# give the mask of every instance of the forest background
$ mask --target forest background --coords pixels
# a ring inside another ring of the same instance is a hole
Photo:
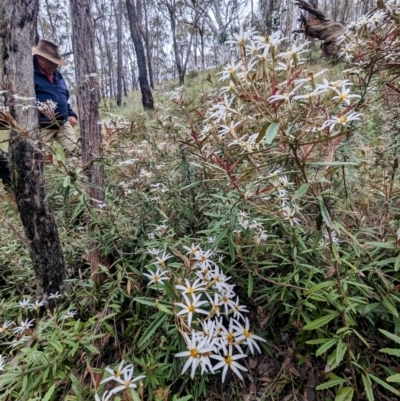
[[[67,275],[59,290],[38,296],[42,286],[32,262],[30,248],[15,203],[2,191],[0,282],[0,400],[216,400],[396,400],[399,396],[400,322],[398,312],[399,267],[398,152],[398,67],[400,60],[398,1],[313,1],[325,13],[347,25],[341,61],[323,60],[318,50],[294,32],[300,12],[292,2],[181,1],[90,1],[95,71],[74,75],[74,64],[87,56],[73,44],[74,7],[84,2],[41,1],[37,35],[56,42],[72,67],[62,71],[69,83],[72,96],[79,100],[81,83],[98,95],[102,132],[101,155],[72,170],[65,165],[62,151],[55,146],[53,160],[44,167],[45,187],[60,237]],[[93,184],[87,173],[94,166],[105,171],[106,182]],[[29,101],[20,92],[21,109],[29,112]]]

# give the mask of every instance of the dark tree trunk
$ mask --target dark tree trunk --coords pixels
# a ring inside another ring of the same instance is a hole
[[[154,109],[154,103],[152,93],[148,82],[146,64],[146,60],[145,53],[138,26],[138,18],[135,5],[133,0],[126,0],[128,15],[129,22],[132,40],[133,40],[136,54],[139,73],[139,82],[142,95],[142,104],[145,109]]]
[[[151,47],[149,41],[148,17],[147,13],[147,9],[146,0],[145,0],[143,4],[144,5],[145,25],[145,31],[143,35],[143,36],[145,43],[147,60],[149,76],[150,84],[151,88],[154,89],[154,80],[153,67],[152,56]]]
[[[181,60],[181,56],[179,50],[176,35],[176,20],[175,9],[176,5],[174,0],[170,3],[165,3],[168,10],[171,28],[172,37],[176,68],[178,73],[179,80],[179,84],[182,85],[184,84],[184,78],[185,74]]]
[[[1,0],[0,5],[0,88],[7,90],[6,97],[11,116],[15,119],[20,129],[11,130],[10,146],[11,160],[10,160],[14,193],[24,230],[37,281],[37,289],[39,294],[48,294],[60,291],[66,272],[61,246],[56,225],[49,204],[45,199],[42,154],[39,148],[35,145],[34,140],[39,140],[38,110],[34,107],[26,108],[21,107],[23,100],[13,97],[13,95],[22,95],[30,99],[25,101],[31,105],[35,105],[35,93],[33,79],[32,46],[35,42],[38,5],[39,0]]]
[[[101,14],[105,12],[105,7],[103,2],[100,7],[97,0],[95,0],[96,7],[99,14],[103,16],[100,18],[102,35],[104,39],[104,45],[106,53],[108,66],[109,83],[110,93],[110,97],[113,98],[114,96],[114,75],[112,55],[110,47],[110,42],[108,34],[104,20],[105,20],[105,16]]]
[[[74,51],[76,83],[77,83],[77,96],[79,113],[82,148],[82,160],[89,185],[86,186],[86,191],[90,199],[90,203],[94,209],[104,203],[105,199],[104,186],[105,188],[105,175],[103,166],[95,163],[95,159],[100,158],[102,154],[101,143],[101,127],[98,123],[100,118],[98,109],[100,101],[100,96],[98,83],[98,79],[96,76],[86,79],[88,75],[97,73],[94,46],[94,41],[93,22],[90,10],[90,0],[70,0],[70,8],[72,32],[72,43]],[[92,272],[96,271],[99,264],[108,265],[106,258],[102,257],[101,250],[96,248],[96,244],[93,241],[90,245],[90,260]],[[95,229],[91,223],[91,215],[88,214],[87,221],[89,230],[94,231]]]
[[[268,6],[268,10],[266,27],[267,33],[270,34],[272,33],[272,24],[273,22],[272,18],[274,7],[274,0],[269,0]]]
[[[118,106],[121,106],[122,92],[122,0],[118,0],[116,12],[117,37],[117,91],[116,102]]]

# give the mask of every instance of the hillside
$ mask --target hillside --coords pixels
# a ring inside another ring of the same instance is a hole
[[[64,293],[51,294],[56,308],[46,308],[46,300],[38,299],[31,260],[13,197],[0,188],[0,389],[0,400],[113,400],[158,401],[219,400],[311,401],[394,400],[399,399],[399,284],[398,61],[400,57],[398,14],[389,10],[372,31],[364,31],[362,23],[346,40],[347,62],[322,60],[316,48],[311,53],[305,44],[287,43],[278,35],[266,36],[241,31],[237,38],[237,57],[219,71],[212,70],[187,77],[183,88],[170,81],[155,91],[155,111],[143,112],[138,93],[130,94],[119,108],[109,99],[102,104],[103,156],[95,161],[106,168],[106,201],[93,208],[85,191],[86,177],[82,167],[66,168],[61,150],[55,148],[53,160],[45,166],[46,190],[54,213],[68,270]],[[90,246],[95,243],[106,261],[94,274],[90,271]]]

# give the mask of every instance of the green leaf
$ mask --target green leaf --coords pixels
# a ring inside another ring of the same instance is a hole
[[[133,389],[131,389],[131,393],[133,401],[141,401],[139,396],[137,392]]]
[[[383,296],[382,298],[383,304],[389,312],[391,312],[394,316],[398,318],[399,317],[398,312],[396,307],[389,298],[390,297]]]
[[[278,133],[280,125],[280,123],[275,122],[271,122],[269,126],[266,131],[265,140],[267,144],[271,144],[274,139]]]
[[[400,391],[399,391],[393,387],[377,377],[371,374],[367,375],[383,387],[395,394],[395,395],[400,396]]]
[[[55,390],[56,386],[55,382],[49,389],[46,393],[42,400],[43,401],[49,401],[51,398]]]
[[[175,400],[177,401],[188,401],[192,399],[192,396],[191,395],[187,395],[178,399]]]
[[[151,298],[139,297],[135,297],[133,300],[141,304],[148,305],[146,306],[151,306],[155,307],[156,306],[156,302]]]
[[[392,375],[388,377],[387,377],[386,381],[390,382],[399,383],[400,383],[400,374],[395,374],[393,375]]]
[[[354,389],[350,387],[345,387],[341,389],[340,389],[337,394],[335,400],[336,401],[351,401],[353,397],[354,391]]]
[[[395,356],[400,357],[400,349],[382,348],[384,349],[380,349],[379,351],[387,354]]]
[[[318,348],[315,354],[317,356],[319,356],[325,353],[326,352],[333,346],[337,343],[339,339],[337,338],[332,338],[334,339],[330,339]]]
[[[318,197],[318,201],[320,206],[321,214],[326,225],[328,227],[332,229],[333,229],[333,223],[332,221],[329,213],[325,206],[323,199],[320,197]]]
[[[164,322],[165,316],[164,312],[160,312],[153,316],[155,316],[155,317],[153,321],[145,331],[142,336],[138,344],[138,348],[141,350],[146,347],[150,339],[156,331],[162,324]]]
[[[299,198],[304,195],[307,191],[310,185],[309,183],[303,183],[298,189],[292,197],[292,200],[295,200]]]
[[[338,312],[332,312],[328,314],[309,323],[303,327],[303,330],[312,330],[316,329],[325,325],[338,316]]]
[[[335,285],[336,284],[335,281],[331,280],[327,280],[329,281],[324,281],[310,288],[304,292],[305,295],[309,295],[320,290],[321,289],[327,287],[331,287]]]
[[[256,143],[258,143],[262,140],[266,133],[267,128],[268,128],[271,123],[269,122],[265,124],[261,129],[257,138],[256,139]]]
[[[364,375],[363,373],[362,378],[363,382],[365,391],[367,396],[368,401],[374,401],[375,399],[373,393],[371,382],[371,381],[368,375]]]
[[[178,300],[179,298],[178,294],[176,293],[174,289],[168,281],[164,281],[163,285],[166,290],[167,290],[168,294],[172,296],[175,300]]]
[[[65,177],[63,183],[63,187],[65,188],[69,186],[70,184],[70,177],[69,175]]]
[[[48,343],[55,349],[60,353],[64,350],[63,349],[62,345],[59,341],[53,340],[48,340]]]
[[[174,313],[169,309],[165,306],[158,302],[158,300],[156,300],[156,307],[161,311],[170,315],[174,315]]]
[[[308,165],[325,166],[336,166],[349,165],[353,165],[358,166],[358,163],[352,162],[344,162],[336,161],[333,161],[329,162],[313,162]]]
[[[378,330],[387,337],[389,338],[398,344],[400,344],[400,337],[385,330],[381,329]]]
[[[249,272],[248,277],[248,296],[250,299],[253,291],[253,276],[251,272]]]
[[[345,353],[347,349],[347,344],[342,341],[342,339],[341,338],[338,342],[338,343],[335,355],[336,355],[336,365],[334,366],[338,366],[342,361],[345,355]]]
[[[316,387],[316,390],[322,390],[336,386],[342,384],[346,382],[345,380],[333,374],[330,374],[329,376],[330,380],[321,384]]]

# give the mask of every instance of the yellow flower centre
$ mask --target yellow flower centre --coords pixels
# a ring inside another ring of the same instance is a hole
[[[250,338],[252,335],[252,333],[247,330],[244,330],[243,334],[246,338]]]
[[[195,290],[193,287],[189,287],[188,290],[189,293],[192,294],[196,291]]]
[[[195,306],[192,304],[191,303],[188,307],[188,311],[193,313],[194,311],[195,313]]]
[[[344,124],[347,122],[348,118],[345,116],[343,116],[339,118],[339,123]]]
[[[229,333],[227,336],[227,339],[228,343],[233,343],[234,341],[234,337],[233,333]]]
[[[233,361],[231,356],[227,356],[225,359],[227,365],[231,365]]]
[[[196,348],[188,350],[190,351],[190,356],[194,358],[197,358],[199,354],[197,349]]]
[[[341,101],[342,100],[345,100],[347,98],[347,94],[343,93],[341,93],[339,97]]]
[[[215,279],[216,282],[221,282],[221,277],[220,276],[216,276]]]

